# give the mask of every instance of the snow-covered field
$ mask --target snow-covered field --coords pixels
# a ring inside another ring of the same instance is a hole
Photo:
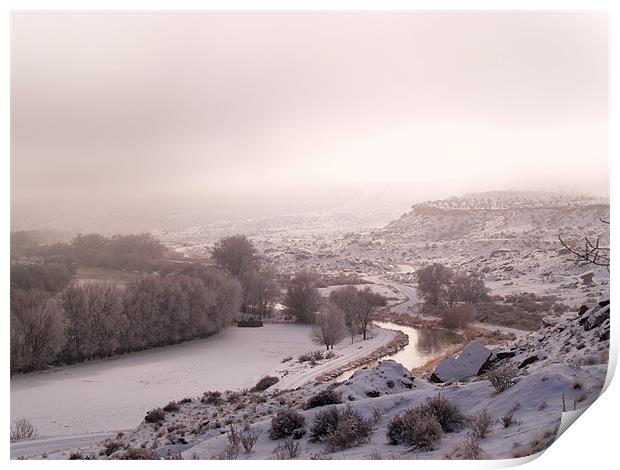
[[[285,356],[296,356],[300,353],[318,349],[309,339],[310,327],[288,324],[269,324],[262,328],[230,328],[217,336],[172,346],[134,353],[108,360],[101,360],[13,377],[11,384],[11,418],[26,417],[39,429],[40,437],[113,431],[136,426],[143,418],[146,411],[169,400],[201,395],[207,390],[222,390],[251,387],[263,376],[279,366]]]

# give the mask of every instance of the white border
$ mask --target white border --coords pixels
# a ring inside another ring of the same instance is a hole
[[[2,74],[2,129],[4,146],[3,169],[0,173],[1,180],[3,229],[0,235],[3,248],[0,263],[0,291],[2,295],[3,346],[2,351],[5,381],[2,390],[2,421],[5,431],[2,460],[9,461],[9,411],[10,383],[8,370],[9,358],[9,299],[10,161],[10,74],[8,65],[10,56],[10,10],[17,10],[497,10],[607,10],[610,18],[610,84],[620,82],[617,65],[619,9],[612,1],[543,0],[501,1],[484,0],[474,1],[423,1],[387,0],[381,1],[357,0],[301,0],[242,1],[190,0],[165,1],[161,0],[121,0],[9,1],[1,11],[2,49],[2,63],[5,67]],[[609,388],[579,420],[579,424],[570,428],[540,457],[528,464],[528,468],[541,469],[551,466],[564,469],[579,468],[611,468],[617,444],[616,428],[620,425],[618,408],[620,404],[620,386],[616,380],[611,382]],[[516,465],[523,462],[511,461],[471,462],[419,461],[415,463],[392,461],[389,466],[408,466],[442,468],[496,468]],[[620,108],[616,91],[613,87],[610,91],[610,175],[614,176],[618,165],[611,156],[616,154],[618,149],[618,121],[616,113]],[[381,462],[342,462],[300,462],[293,463],[298,468],[313,468],[319,465],[377,467]],[[618,329],[613,321],[610,359],[611,369],[616,367],[618,349]],[[67,463],[58,461],[36,461],[22,462],[10,461],[11,465],[37,466],[44,465],[48,468],[61,468]],[[612,219],[617,220],[618,189],[612,186],[610,190]],[[193,464],[237,467],[244,466],[243,462],[214,462]],[[277,465],[290,467],[292,462],[254,462],[253,468]],[[615,246],[617,231],[612,224],[612,245]],[[131,466],[146,466],[148,462],[133,462]],[[615,293],[613,282],[610,289]],[[193,465],[183,461],[182,465]]]

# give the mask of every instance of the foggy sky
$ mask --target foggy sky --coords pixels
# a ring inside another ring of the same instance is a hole
[[[61,13],[29,12],[12,15],[11,116],[12,228],[31,228],[86,215],[127,218],[146,213],[196,211],[230,214],[318,207],[377,193],[403,201],[404,209],[413,202],[480,190],[519,189],[569,190],[608,195],[608,33],[605,13],[318,13],[195,13]]]

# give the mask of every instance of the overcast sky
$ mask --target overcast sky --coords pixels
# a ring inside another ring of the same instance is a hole
[[[348,199],[377,190],[411,202],[482,190],[523,189],[574,190],[607,195],[609,182],[607,148],[608,94],[608,44],[607,15],[596,13],[93,13],[14,13],[12,20],[12,204],[14,225],[45,224],[63,215],[141,210],[182,211],[202,207],[206,211],[242,212],[263,207],[288,211],[296,205]]]

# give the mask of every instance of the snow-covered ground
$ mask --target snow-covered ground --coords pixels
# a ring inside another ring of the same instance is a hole
[[[11,418],[28,417],[38,429],[41,437],[114,431],[136,426],[143,418],[146,411],[169,400],[200,395],[207,390],[221,390],[251,387],[263,376],[279,366],[282,358],[317,349],[309,340],[310,327],[290,324],[268,324],[262,328],[229,328],[219,335],[182,344],[133,353],[107,360],[100,360],[13,377],[11,383]]]

